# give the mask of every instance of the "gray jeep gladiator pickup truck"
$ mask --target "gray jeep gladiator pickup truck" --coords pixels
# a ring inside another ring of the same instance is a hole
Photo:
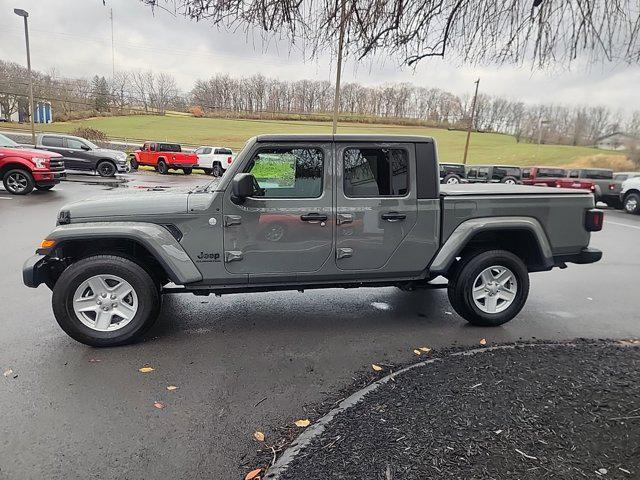
[[[266,135],[250,139],[225,176],[189,191],[153,191],[81,201],[61,208],[55,228],[23,267],[24,283],[32,288],[44,283],[53,290],[53,310],[58,323],[72,338],[92,346],[109,346],[127,343],[142,335],[159,316],[162,294],[185,292],[200,295],[310,289],[394,286],[419,293],[424,288],[446,287],[452,307],[471,324],[485,326],[501,325],[516,316],[526,301],[529,288],[528,273],[566,267],[566,263],[591,263],[600,260],[602,252],[588,247],[591,232],[602,229],[603,213],[595,208],[592,194],[566,189],[497,184],[446,186],[440,191],[437,155],[434,139],[416,136],[320,135]],[[444,276],[449,282],[431,282]]]

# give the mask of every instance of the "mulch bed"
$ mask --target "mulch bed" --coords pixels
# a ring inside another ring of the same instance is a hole
[[[412,479],[521,479],[640,478],[640,348],[600,343],[571,346],[541,346],[492,351],[470,356],[455,356],[406,372],[366,397],[362,402],[338,415],[325,431],[297,456],[280,478],[289,480],[312,479],[374,479],[389,480]]]

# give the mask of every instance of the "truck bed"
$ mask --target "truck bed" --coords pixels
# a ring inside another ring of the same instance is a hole
[[[478,184],[444,184],[440,186],[440,195],[444,197],[447,196],[498,195],[521,195],[525,194],[530,195],[567,194],[591,194],[588,190],[581,191],[581,190],[562,188],[523,185],[510,185],[498,183],[488,183],[484,184],[480,183]]]

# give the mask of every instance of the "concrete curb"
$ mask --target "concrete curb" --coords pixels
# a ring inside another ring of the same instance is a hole
[[[277,460],[272,467],[268,468],[264,478],[271,480],[278,480],[298,454],[318,436],[324,432],[328,424],[340,413],[356,405],[368,394],[376,390],[398,376],[410,370],[445,360],[449,357],[468,356],[492,351],[513,349],[522,347],[526,348],[545,347],[574,347],[579,345],[573,342],[565,343],[512,344],[489,347],[484,347],[452,353],[443,358],[437,357],[408,366],[390,374],[376,381],[341,401],[339,405],[315,422],[296,438]],[[596,343],[602,345],[621,345],[617,341]]]

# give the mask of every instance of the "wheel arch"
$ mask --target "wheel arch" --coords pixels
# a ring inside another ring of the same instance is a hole
[[[542,226],[536,219],[527,217],[497,217],[491,218],[471,219],[459,225],[445,242],[431,264],[429,272],[433,275],[446,275],[456,262],[457,258],[471,251],[500,249],[510,251],[522,259],[529,271],[550,270],[555,264],[550,244]]]
[[[173,234],[171,229],[160,225],[128,222],[117,224],[87,223],[64,225],[57,228],[46,238],[55,241],[55,246],[48,250],[41,250],[37,252],[51,258],[55,258],[62,262],[65,266],[78,260],[96,254],[112,254],[124,256],[150,271],[162,283],[172,282],[178,284],[185,284],[202,280],[202,275]]]
[[[32,171],[33,165],[28,160],[17,157],[10,157],[4,159],[6,163],[0,168],[0,178],[4,177],[4,176],[9,170],[18,169],[25,170],[33,176]]]

